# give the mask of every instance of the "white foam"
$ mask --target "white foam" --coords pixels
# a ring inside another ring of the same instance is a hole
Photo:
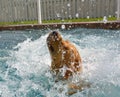
[[[12,65],[11,66],[15,68],[19,71],[20,75],[25,75],[30,73],[34,73],[36,74],[40,72],[42,68],[44,69],[46,67],[50,65],[50,58],[47,48],[46,43],[46,39],[47,35],[45,36],[43,36],[37,40],[33,41],[30,40],[32,39],[27,39],[27,40],[23,42],[18,44],[14,49],[18,49],[18,51],[14,51],[12,54],[14,55],[11,55],[13,59],[7,62],[10,64],[11,63]],[[16,61],[13,61],[14,60]]]

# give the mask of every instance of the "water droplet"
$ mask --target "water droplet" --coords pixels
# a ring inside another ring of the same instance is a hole
[[[0,97],[2,96],[2,91],[0,91]]]
[[[60,14],[59,13],[55,14],[58,16],[56,17],[60,17]]]
[[[109,15],[110,18],[113,16]]]
[[[61,25],[61,28],[64,29],[65,29],[65,25]]]
[[[72,19],[72,17],[73,16],[69,15],[69,18]]]
[[[89,17],[91,16],[87,16],[87,19],[91,18]]]
[[[108,22],[106,21],[108,21],[106,16],[103,17],[103,22],[106,23]]]
[[[84,0],[81,1],[84,2]]]
[[[77,19],[79,16],[79,14],[77,12],[76,15]]]
[[[71,6],[68,2],[67,6],[70,7]]]

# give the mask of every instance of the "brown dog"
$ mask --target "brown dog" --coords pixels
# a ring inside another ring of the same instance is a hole
[[[77,50],[75,46],[68,41],[64,40],[60,34],[61,33],[56,32],[58,31],[55,31],[51,32],[47,38],[47,44],[51,57],[52,60],[51,65],[51,69],[57,77],[63,80],[67,80],[71,77],[73,76],[71,75],[78,73],[78,72],[82,72],[82,65],[81,58],[78,51]]]

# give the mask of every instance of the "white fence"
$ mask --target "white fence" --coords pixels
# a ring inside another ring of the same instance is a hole
[[[119,20],[120,18],[120,0],[117,0],[117,20]]]
[[[117,4],[117,0],[41,0],[41,12],[42,20],[48,20],[61,19],[78,18],[93,18],[106,16],[108,17],[117,16],[117,14],[116,14],[118,9]],[[23,21],[27,21],[38,20],[38,13],[37,0],[0,0],[0,22],[8,22]]]
[[[24,21],[33,20],[37,20],[37,5],[36,0],[0,0],[0,21],[3,22],[19,21]]]

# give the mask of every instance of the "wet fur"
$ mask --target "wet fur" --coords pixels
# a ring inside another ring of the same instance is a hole
[[[61,75],[60,72],[61,74],[61,69],[65,67],[66,69],[66,70],[62,76],[64,76],[61,78],[66,80],[70,78],[68,77],[71,77],[74,73],[81,72],[82,72],[82,66],[81,62],[82,63],[80,55],[76,48],[73,44],[68,41],[64,40],[60,34],[60,33],[57,32],[56,35],[52,35],[54,34],[50,33],[47,39],[47,43],[48,47],[51,57],[52,61],[51,62],[51,69],[54,73],[56,75]]]
[[[74,75],[72,74],[77,74],[82,72],[82,61],[79,53],[75,46],[71,43],[70,42],[63,39],[60,33],[56,32],[55,33],[51,32],[51,34],[50,32],[47,38],[47,45],[50,53],[51,59],[51,70],[55,76],[56,78],[57,76],[57,81],[63,80],[61,81],[68,80]],[[77,84],[70,82],[66,83],[68,84],[68,89],[71,91],[68,91],[68,95],[74,94],[75,93],[79,90],[81,91],[83,88],[91,86],[88,83],[80,82]],[[66,70],[63,73],[62,69]]]

